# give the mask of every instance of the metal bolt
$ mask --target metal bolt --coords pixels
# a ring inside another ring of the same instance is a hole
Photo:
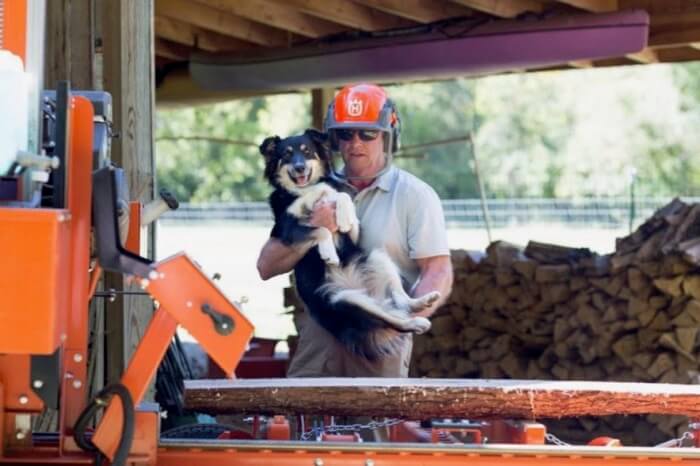
[[[323,466],[324,464],[323,460],[320,458],[316,458],[314,461],[314,466]]]
[[[20,440],[24,440],[26,437],[26,432],[22,430],[18,430],[16,433],[16,439]]]
[[[82,354],[78,353],[75,353],[73,357],[74,362],[78,363],[82,362],[83,358]]]
[[[154,280],[158,279],[158,272],[154,270],[153,270],[149,272],[148,277],[149,279]]]
[[[76,379],[74,380],[73,380],[72,384],[75,389],[77,389],[81,388],[82,384],[82,382],[80,380]]]
[[[187,301],[186,303],[186,307],[188,308],[192,308],[193,304],[192,301]]]
[[[38,379],[33,381],[33,384],[32,384],[35,389],[39,389],[43,387],[44,383],[42,380],[41,380]]]
[[[28,396],[24,395],[20,395],[18,399],[19,403],[23,405],[26,405],[29,401],[29,400]]]
[[[144,289],[148,287],[150,283],[151,282],[147,279],[142,279],[140,282],[141,288]]]

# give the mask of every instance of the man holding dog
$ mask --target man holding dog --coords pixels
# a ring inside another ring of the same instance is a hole
[[[414,298],[438,290],[442,297],[436,304],[416,314],[428,318],[450,293],[453,279],[443,212],[439,198],[432,188],[419,179],[391,164],[392,155],[399,148],[400,124],[397,109],[381,87],[366,84],[345,87],[339,92],[329,107],[325,123],[332,149],[341,153],[345,165],[340,175],[354,199],[360,223],[360,244],[363,249],[383,248],[399,268],[404,282],[411,286],[410,293]],[[289,377],[407,377],[413,336],[406,333],[400,353],[372,363],[351,353],[303,312],[297,323],[299,330],[298,346],[288,372]],[[264,246],[258,260],[258,271],[264,280],[290,271],[312,246],[290,247],[271,237]],[[337,231],[334,204],[322,202],[316,205],[310,219],[311,225]]]

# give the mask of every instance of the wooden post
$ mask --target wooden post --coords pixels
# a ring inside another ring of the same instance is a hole
[[[94,21],[95,5],[95,0],[53,0],[46,3],[46,29],[44,82],[45,88],[54,89],[58,80],[69,80],[72,89],[85,90],[94,89],[96,85],[94,68],[95,40],[95,25]]]
[[[129,186],[131,200],[147,202],[153,199],[154,189],[153,122],[154,97],[153,30],[153,0],[112,0],[101,3],[99,13],[102,23],[103,76],[104,90],[111,93],[113,100],[113,124],[120,136],[112,142],[112,160],[124,169]],[[140,296],[128,296],[119,298],[107,306],[106,323],[107,379],[114,382],[119,379],[152,314],[152,302]],[[125,284],[121,275],[106,274],[105,287],[119,289],[132,289]],[[154,242],[151,228],[148,237],[149,241],[148,256],[154,256]]]
[[[323,123],[329,105],[334,96],[335,91],[331,88],[321,88],[317,89],[313,89],[311,94],[312,98],[311,104],[312,120],[312,127],[321,130],[323,129]]]

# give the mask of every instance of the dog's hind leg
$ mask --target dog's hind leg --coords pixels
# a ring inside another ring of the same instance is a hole
[[[388,255],[383,250],[374,250],[369,255],[368,260],[371,268],[378,278],[380,277],[386,281],[386,286],[393,301],[397,308],[410,312],[417,312],[430,306],[440,298],[440,293],[436,291],[428,293],[418,298],[413,298],[407,294],[403,287],[400,275],[397,267]]]
[[[369,296],[362,290],[346,289],[335,293],[329,298],[333,304],[342,301],[353,305],[373,316],[383,321],[396,330],[403,332],[411,332],[419,334],[424,333],[430,329],[431,324],[428,319],[421,317],[409,317],[403,318],[384,310],[373,298]]]

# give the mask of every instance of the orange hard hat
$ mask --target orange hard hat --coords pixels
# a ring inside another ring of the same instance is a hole
[[[377,85],[369,84],[355,84],[343,88],[335,97],[329,106],[323,129],[330,134],[332,145],[334,140],[333,130],[346,128],[369,129],[384,131],[390,134],[390,146],[393,153],[399,149],[400,121],[397,110],[393,102],[388,97],[385,90]]]

